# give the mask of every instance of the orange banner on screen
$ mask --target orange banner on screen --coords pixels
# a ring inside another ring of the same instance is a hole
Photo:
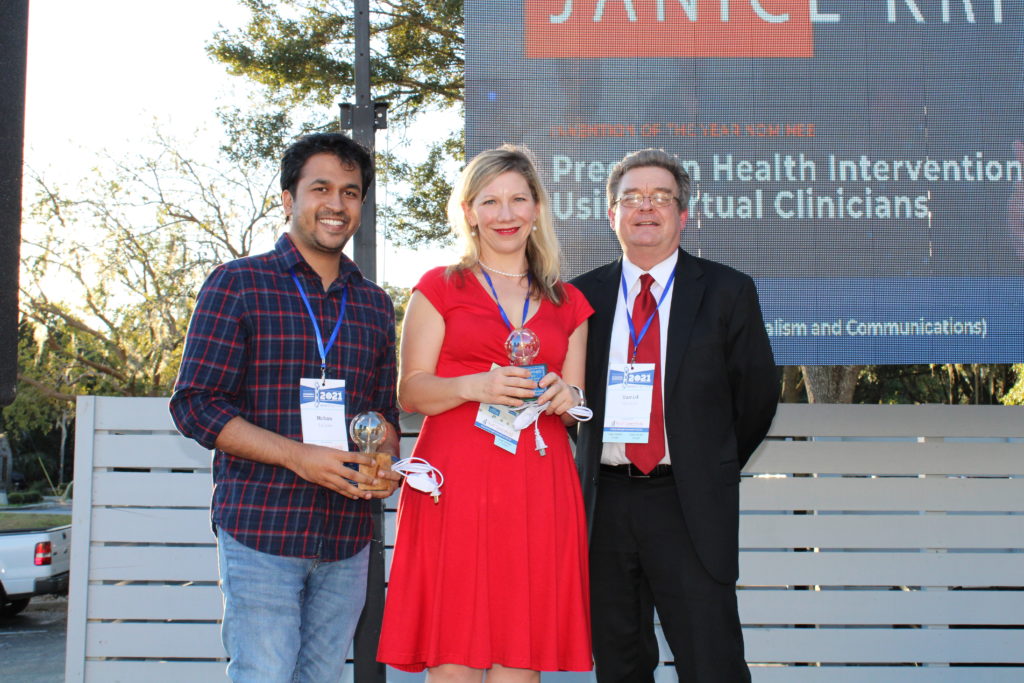
[[[814,0],[524,0],[525,34],[525,53],[528,58],[595,57],[812,57],[814,53],[812,18]]]

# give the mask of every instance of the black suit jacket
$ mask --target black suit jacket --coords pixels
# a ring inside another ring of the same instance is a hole
[[[778,402],[779,382],[753,279],[727,266],[692,256],[680,248],[671,303],[663,385],[665,429],[682,512],[696,550],[707,571],[721,583],[734,583],[738,576],[739,473],[770,428]],[[622,259],[577,277],[571,282],[582,291],[596,312],[589,320],[586,378],[586,392],[594,415],[591,421],[579,425],[576,456],[588,518],[592,521],[597,492],[612,323],[620,291]]]

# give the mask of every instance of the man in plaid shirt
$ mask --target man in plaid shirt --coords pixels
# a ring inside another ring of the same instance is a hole
[[[228,672],[233,681],[338,681],[364,600],[372,523],[367,499],[389,496],[399,475],[382,471],[375,480],[357,471],[371,459],[344,446],[346,422],[361,411],[378,411],[389,423],[381,451],[398,454],[394,307],[385,291],[367,279],[341,250],[359,226],[361,205],[374,174],[371,156],[360,146],[342,134],[314,134],[299,139],[285,151],[281,164],[282,201],[289,228],[270,253],[236,260],[214,269],[198,296],[171,405],[172,416],[181,433],[214,450],[212,521],[217,535],[222,588],[225,604],[222,637],[230,660]],[[387,491],[359,491],[357,483],[387,483]]]

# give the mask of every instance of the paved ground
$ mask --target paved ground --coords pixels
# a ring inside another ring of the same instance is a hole
[[[64,665],[67,615],[67,598],[54,596],[35,597],[23,612],[12,618],[0,618],[0,680],[22,683],[59,683],[64,681]]]

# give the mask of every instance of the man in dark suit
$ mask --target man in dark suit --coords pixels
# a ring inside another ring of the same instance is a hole
[[[767,432],[775,412],[779,390],[778,378],[753,279],[724,265],[694,257],[679,247],[689,208],[690,179],[675,158],[662,150],[648,149],[629,154],[612,169],[607,186],[610,220],[625,257],[573,280],[597,312],[590,319],[586,381],[595,417],[578,428],[577,458],[591,530],[591,599],[596,670],[599,683],[651,681],[659,659],[653,624],[656,608],[680,678],[688,683],[749,681],[734,587],[738,577],[738,511],[740,471]]]

